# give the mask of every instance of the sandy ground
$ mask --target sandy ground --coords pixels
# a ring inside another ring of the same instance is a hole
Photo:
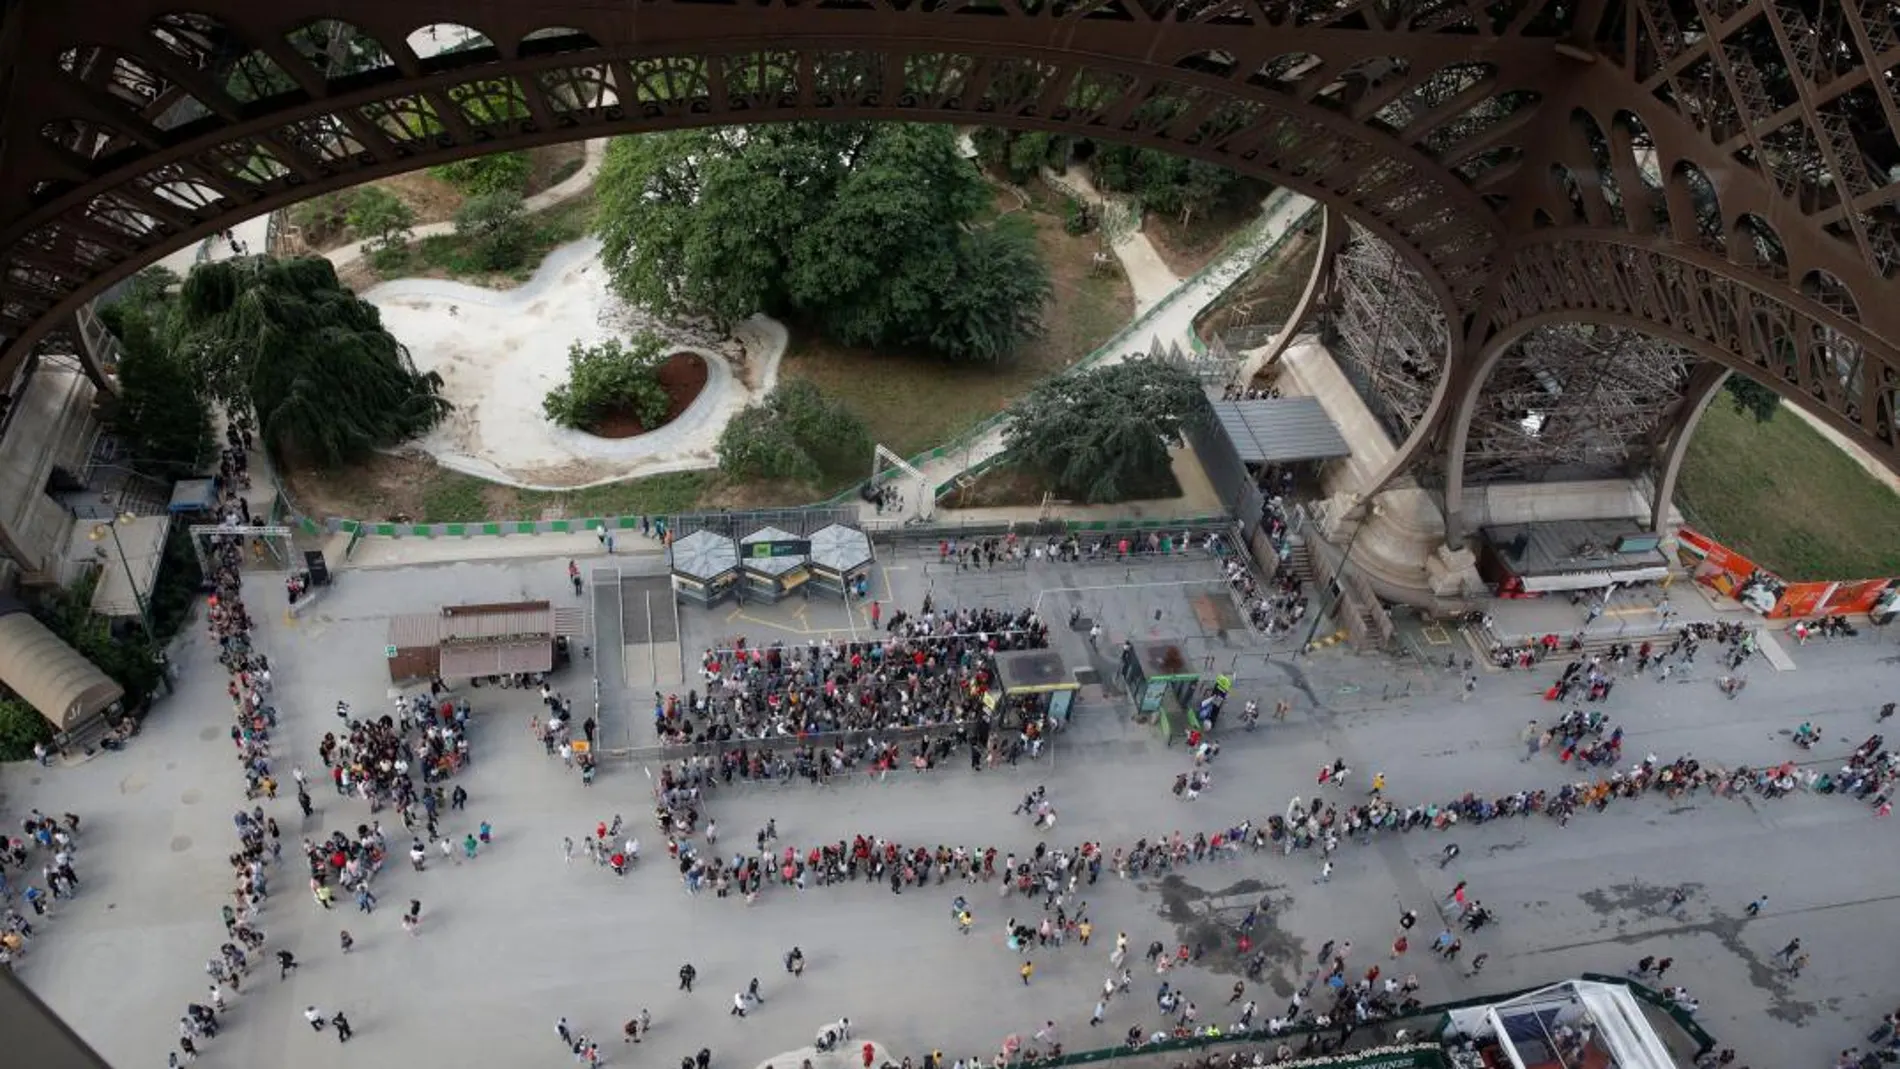
[[[438,429],[412,443],[450,468],[511,485],[535,489],[564,489],[649,475],[716,467],[715,444],[727,421],[773,386],[787,339],[783,326],[761,317],[740,324],[731,337],[654,322],[610,295],[597,241],[589,239],[556,249],[527,284],[509,291],[495,291],[446,280],[404,279],[381,284],[363,295],[378,308],[391,332],[409,348],[419,370],[438,372],[455,410]],[[677,420],[651,433],[619,440],[598,438],[556,426],[542,415],[542,398],[565,379],[569,345],[623,337],[643,328],[661,334],[678,350],[696,352],[708,361],[709,375],[705,390]]]

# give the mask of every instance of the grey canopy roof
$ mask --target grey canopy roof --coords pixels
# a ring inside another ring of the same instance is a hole
[[[732,539],[710,530],[701,529],[675,541],[672,547],[672,571],[676,574],[702,582],[716,579],[737,569],[739,562],[738,551]]]
[[[862,530],[833,523],[812,534],[810,560],[815,567],[837,574],[844,574],[872,562],[874,558],[870,539]]]
[[[1349,456],[1352,450],[1319,401],[1308,395],[1265,399],[1213,402],[1214,413],[1243,463],[1262,464],[1326,459]]]

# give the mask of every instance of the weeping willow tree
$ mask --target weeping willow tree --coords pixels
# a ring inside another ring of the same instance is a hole
[[[250,257],[199,265],[184,283],[172,326],[176,349],[187,359],[209,392],[233,411],[253,410],[262,439],[276,453],[329,467],[358,460],[377,447],[396,444],[432,428],[451,407],[440,395],[441,377],[417,372],[406,349],[383,327],[377,310],[340,285],[331,263],[321,258],[277,259]]]

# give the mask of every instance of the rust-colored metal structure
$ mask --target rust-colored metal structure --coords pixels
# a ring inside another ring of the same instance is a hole
[[[1757,377],[1899,468],[1900,301],[1881,299],[1900,264],[1900,15],[1888,0],[284,0],[113,0],[103,3],[3,3],[4,117],[0,122],[0,381],[94,294],[158,256],[261,212],[352,183],[490,151],[616,133],[802,117],[981,123],[1126,141],[1225,165],[1312,196],[1393,253],[1443,329],[1434,385],[1414,396],[1402,458],[1439,457],[1448,522],[1456,541],[1467,465],[1489,471],[1511,395],[1548,363],[1577,367],[1577,338],[1518,345],[1541,330],[1588,323],[1667,342],[1677,366],[1617,380],[1677,393],[1620,418],[1666,449],[1712,388],[1698,361]]]

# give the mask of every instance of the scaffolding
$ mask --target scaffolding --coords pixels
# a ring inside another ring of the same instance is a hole
[[[1596,478],[1631,474],[1651,461],[1651,445],[1682,395],[1692,361],[1682,349],[1629,329],[1565,323],[1534,331],[1504,354],[1482,394],[1469,431],[1465,475],[1472,484],[1501,481]]]
[[[1354,224],[1347,243],[1334,260],[1331,293],[1322,315],[1323,336],[1334,359],[1393,440],[1403,441],[1427,412],[1445,360],[1448,334],[1442,308],[1423,277],[1385,242]]]

